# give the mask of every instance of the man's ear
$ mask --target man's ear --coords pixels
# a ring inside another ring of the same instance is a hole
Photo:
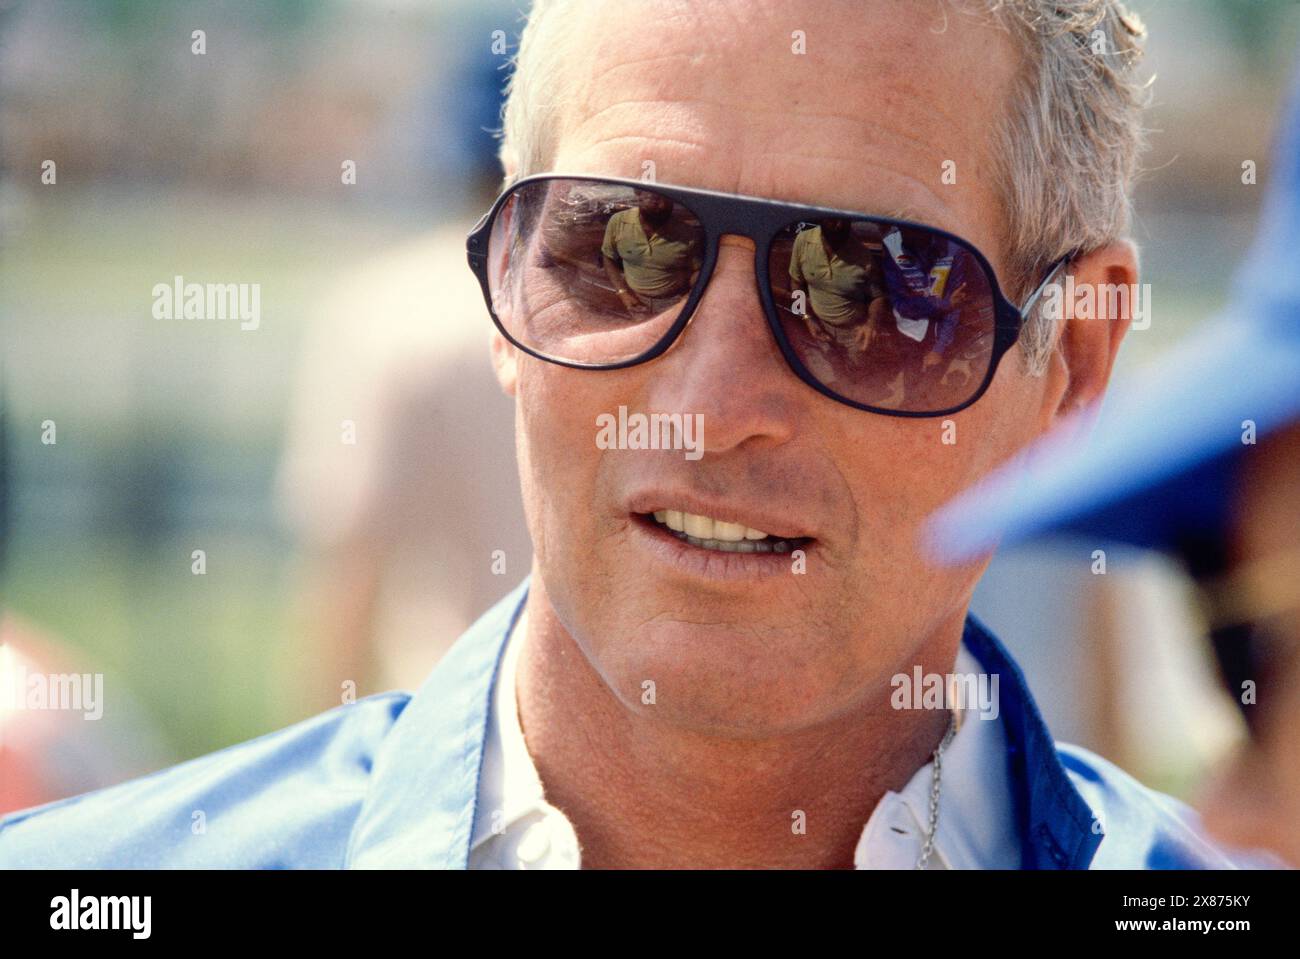
[[[499,331],[494,331],[492,336],[491,351],[494,370],[501,388],[506,395],[513,397],[516,395],[519,351],[503,337]]]
[[[518,358],[519,352],[497,331],[493,331],[491,349],[493,366],[499,383],[504,393],[512,397],[516,396]],[[504,174],[506,183],[513,180],[517,167],[513,151],[503,142],[498,155]]]
[[[1118,240],[1078,257],[1066,268],[1073,281],[1073,294],[1064,275],[1056,281],[1062,286],[1063,327],[1049,370],[1048,408],[1044,410],[1047,425],[1091,407],[1102,398],[1109,381],[1117,353],[1135,313],[1150,308],[1148,303],[1135,303],[1134,298],[1142,295],[1138,286],[1138,260],[1136,247],[1129,240]]]

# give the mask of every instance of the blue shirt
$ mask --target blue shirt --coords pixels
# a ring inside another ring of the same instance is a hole
[[[0,820],[0,866],[14,868],[278,868],[401,867],[466,868],[469,856],[492,688],[506,636],[523,607],[527,580],[480,619],[453,646],[415,695],[395,691],[344,705],[293,726],[126,783],[11,814]],[[967,618],[963,641],[987,672],[1000,674],[1001,716],[1007,743],[1006,757],[1023,868],[1233,868],[1234,862],[1198,835],[1194,813],[1176,800],[1148,789],[1106,761],[1078,747],[1054,744],[1017,667],[1003,647],[974,617]]]

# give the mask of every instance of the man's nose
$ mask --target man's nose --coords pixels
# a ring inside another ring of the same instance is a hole
[[[710,282],[690,323],[670,351],[646,369],[651,373],[648,399],[653,410],[703,415],[705,452],[717,453],[748,443],[779,444],[793,436],[797,417],[807,400],[800,392],[807,390],[788,367],[768,327],[760,300],[755,275],[753,242],[745,238],[723,236]]]

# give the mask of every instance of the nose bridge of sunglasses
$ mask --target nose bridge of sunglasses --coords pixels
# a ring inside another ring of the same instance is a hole
[[[753,239],[747,235],[727,233],[720,236],[719,241],[719,249],[736,248],[746,251],[752,256],[756,249],[756,245]]]
[[[724,234],[719,237],[717,253],[704,295],[717,295],[724,292],[730,297],[739,296],[752,297],[754,307],[759,305],[757,284],[764,280],[756,261],[757,245],[751,237],[732,234]]]

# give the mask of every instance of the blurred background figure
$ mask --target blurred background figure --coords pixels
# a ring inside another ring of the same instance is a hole
[[[519,581],[531,562],[516,488],[511,407],[493,381],[486,345],[492,328],[464,260],[463,238],[501,184],[492,131],[525,0],[304,0],[0,2],[0,308],[10,405],[13,519],[3,599],[12,613],[59,642],[69,668],[129,679],[142,713],[159,732],[155,767],[253,737],[340,702],[354,681],[358,697],[390,686],[415,687],[473,614]],[[1052,729],[1181,797],[1241,735],[1241,724],[1200,651],[1188,587],[1166,560],[1128,558],[1124,577],[1092,575],[1091,559],[1063,546],[1034,544],[998,556],[973,604],[1025,666]],[[1134,222],[1156,303],[1151,328],[1129,335],[1116,376],[1174,347],[1216,309],[1259,202],[1242,178],[1242,161],[1263,157],[1300,20],[1296,4],[1134,0],[1152,35],[1147,58],[1157,76],[1152,143]],[[263,316],[257,331],[219,320],[155,320],[149,291],[179,274],[194,282],[260,283]],[[135,732],[116,743],[130,756]]]
[[[481,290],[464,262],[464,231],[459,223],[383,255],[346,278],[326,296],[308,338],[280,484],[283,504],[300,536],[305,562],[300,611],[323,677],[313,694],[322,708],[340,703],[341,684],[354,680],[362,693],[418,686],[444,651],[475,619],[526,575],[532,563],[514,456],[513,402],[501,392],[487,360],[491,325],[483,315]],[[355,430],[356,443],[347,442],[348,423]]]
[[[429,138],[430,160],[441,163],[434,191],[445,222],[349,269],[310,304],[278,484],[279,507],[295,534],[301,556],[297,620],[311,644],[303,648],[315,673],[307,705],[337,706],[351,681],[357,695],[418,686],[454,640],[526,574],[532,564],[514,457],[513,402],[501,392],[487,358],[492,328],[485,315],[479,285],[465,264],[464,237],[503,183],[496,141],[509,43],[519,16],[511,3],[438,4],[449,17],[439,35],[441,53],[450,60],[432,98],[442,121]]]
[[[1026,455],[1027,467],[1013,466],[945,508],[937,522],[938,541],[955,560],[976,554],[1002,538],[1016,542],[1049,529],[1064,532],[1092,546],[1116,541],[1168,553],[1180,561],[1197,585],[1202,622],[1218,664],[1220,679],[1239,708],[1249,735],[1202,792],[1201,805],[1206,827],[1223,842],[1247,848],[1269,848],[1300,867],[1300,740],[1293,734],[1300,723],[1300,272],[1295,269],[1294,252],[1300,244],[1300,77],[1299,73],[1273,162],[1265,169],[1269,188],[1257,234],[1234,281],[1227,312],[1158,362],[1130,376],[1114,394],[1089,446],[1081,454],[1070,426]],[[1139,647],[1146,637],[1134,632],[1126,642]]]

